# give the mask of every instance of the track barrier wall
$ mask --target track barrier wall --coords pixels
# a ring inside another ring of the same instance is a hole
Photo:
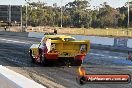
[[[102,47],[104,46],[104,48],[110,48],[115,49],[122,50],[126,49],[124,50],[132,50],[131,47],[132,49],[132,39],[124,38],[120,38],[106,37],[93,36],[89,36],[77,35],[71,35],[74,37],[78,40],[90,40],[91,44],[91,46]],[[42,38],[44,35],[44,33],[33,32],[29,32],[28,37]]]
[[[45,87],[40,84],[36,83],[36,82],[25,77],[9,69],[5,67],[0,65],[0,88],[47,88]]]

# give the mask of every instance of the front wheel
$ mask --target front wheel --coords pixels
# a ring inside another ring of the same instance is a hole
[[[30,50],[30,57],[32,61],[32,63],[35,63],[35,60],[32,55],[32,50]]]

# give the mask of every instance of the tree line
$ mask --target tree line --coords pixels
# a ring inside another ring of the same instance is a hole
[[[75,1],[67,3],[65,6],[62,6],[62,13],[63,11],[62,18],[63,22],[63,27],[69,27],[86,28],[91,28],[89,27],[96,28],[107,28],[112,27],[110,28],[123,27],[127,27],[128,19],[127,7],[125,6],[117,8],[114,8],[107,4],[107,2],[105,2],[98,7],[96,7],[93,9],[89,9],[90,5],[90,0],[75,0]],[[47,6],[46,3],[40,2],[34,2],[28,3],[28,11],[27,17],[28,21],[28,25],[35,26],[49,26],[60,27],[61,25],[61,7],[57,6],[56,2],[55,4],[54,2],[53,6]],[[26,15],[26,6],[23,6],[23,17],[24,23],[25,25]],[[130,6],[130,23],[130,27],[132,27],[132,6]],[[132,4],[132,2],[129,3]]]

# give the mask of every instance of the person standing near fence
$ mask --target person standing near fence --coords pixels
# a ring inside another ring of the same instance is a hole
[[[7,27],[5,26],[4,28],[6,32]]]
[[[55,28],[54,30],[54,34],[57,34],[57,30]]]

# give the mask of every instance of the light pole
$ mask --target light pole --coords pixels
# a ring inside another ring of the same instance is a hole
[[[28,6],[27,6],[29,2],[27,2],[27,0],[25,0],[26,2],[26,29],[27,27],[27,19],[28,21],[27,14]]]
[[[23,31],[23,26],[22,28],[23,23],[22,22],[23,22],[22,15],[22,4],[20,8],[21,8],[21,32]]]
[[[22,15],[23,17],[22,12],[23,14],[22,9],[22,5],[21,5],[16,8],[20,9],[20,30],[22,33],[23,29],[23,22]],[[16,20],[15,23],[17,23]],[[18,23],[18,25],[19,25],[19,24]]]
[[[10,31],[11,19],[11,5],[9,5],[9,31]]]
[[[127,26],[129,29],[129,12],[130,6],[129,8],[130,5],[129,0],[128,1],[128,22]]]
[[[127,35],[128,35],[129,23],[129,8],[130,10],[129,6],[130,6],[129,0],[128,0],[127,4],[128,10],[128,15],[127,26]]]
[[[27,27],[27,3],[26,5],[26,29]]]
[[[62,8],[62,1],[64,0],[61,0],[61,29],[63,26],[62,22],[63,24],[62,15],[63,15]]]
[[[128,35],[129,23],[129,18],[130,20],[129,15],[130,5],[129,0],[128,0],[126,4],[124,5],[127,6],[128,17],[127,22],[127,35]]]

